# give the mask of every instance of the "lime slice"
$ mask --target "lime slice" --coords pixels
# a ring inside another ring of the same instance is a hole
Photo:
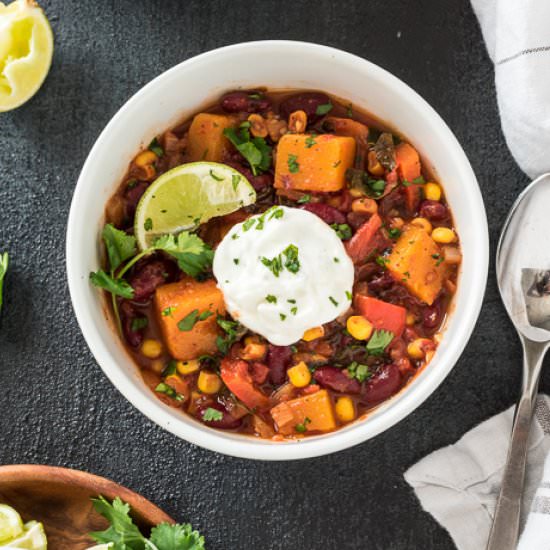
[[[20,535],[23,531],[23,522],[18,512],[13,508],[5,504],[0,504],[0,543],[14,538]]]
[[[146,249],[160,235],[177,233],[184,230],[192,229],[214,217],[226,215],[255,202],[256,196],[254,189],[245,177],[234,169],[224,164],[209,162],[195,162],[178,166],[165,173],[152,183],[141,198],[136,211],[134,230],[140,249]]]
[[[25,550],[47,550],[47,540],[42,523],[31,521],[24,525],[24,530],[22,534],[13,539],[6,542],[6,546],[0,546],[0,548],[15,548]]]
[[[6,6],[0,2],[0,112],[11,110],[23,104],[37,92],[47,75],[50,67],[53,53],[53,34],[47,18],[44,13],[33,0],[17,0]]]

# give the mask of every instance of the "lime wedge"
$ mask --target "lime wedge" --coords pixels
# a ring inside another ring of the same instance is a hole
[[[0,548],[15,548],[23,550],[47,550],[47,540],[42,523],[31,521],[24,525],[24,532],[16,538],[5,542],[5,546],[0,546]]]
[[[23,531],[23,522],[18,512],[11,507],[5,504],[0,504],[0,543],[14,538],[20,535]]]
[[[6,6],[0,2],[0,112],[11,110],[23,104],[37,92],[47,75],[50,67],[53,53],[53,34],[47,18],[44,13],[33,0],[17,0]]]
[[[109,550],[114,547],[112,543],[107,543],[105,544],[100,544],[89,548],[86,550]]]
[[[245,177],[234,169],[224,164],[209,162],[195,162],[178,166],[167,172],[154,181],[141,198],[136,211],[134,230],[140,249],[146,249],[160,235],[177,233],[184,230],[192,229],[214,217],[223,216],[255,202],[256,196],[254,189]]]

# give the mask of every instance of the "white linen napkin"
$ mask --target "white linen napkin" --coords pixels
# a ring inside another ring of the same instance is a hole
[[[423,508],[435,518],[449,533],[459,550],[485,550],[487,544],[507,454],[513,419],[513,407],[482,423],[468,432],[456,443],[432,453],[410,468],[405,474],[405,479],[414,490]],[[526,511],[532,507],[517,550],[547,550],[550,546],[550,460],[549,456],[550,446],[550,397],[539,394],[529,442],[529,449],[523,507],[522,526],[525,522]]]
[[[550,170],[550,2],[546,0],[470,0],[480,23],[489,54],[495,65],[495,78],[497,95],[503,131],[508,145],[519,166],[533,179]]]

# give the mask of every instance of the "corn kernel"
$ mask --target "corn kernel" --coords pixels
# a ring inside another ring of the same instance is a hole
[[[150,339],[145,339],[141,346],[141,353],[146,357],[151,359],[155,359],[159,357],[162,352],[162,344],[158,340]]]
[[[356,415],[355,407],[353,402],[351,398],[347,396],[342,396],[337,399],[335,405],[335,411],[337,416],[340,421],[345,422],[349,422],[355,419]]]
[[[456,241],[456,235],[452,229],[444,227],[440,227],[433,229],[431,235],[433,240],[438,243],[444,244],[448,244]]]
[[[407,349],[407,353],[411,358],[416,359],[423,359],[426,353],[425,346],[429,345],[431,346],[433,345],[431,340],[424,338],[417,338],[408,344]]]
[[[306,330],[302,338],[304,340],[307,342],[315,340],[324,336],[324,330],[323,326],[317,326],[319,327],[314,327],[310,329]]]
[[[346,327],[348,331],[353,338],[357,340],[366,340],[370,338],[373,331],[373,327],[371,323],[366,319],[363,316],[357,315],[348,318],[346,323]]]
[[[353,212],[356,212],[372,214],[376,213],[378,210],[378,206],[375,200],[369,198],[363,197],[365,198],[361,198],[355,199],[352,203],[351,207]]]
[[[199,360],[190,360],[186,361],[176,361],[176,369],[178,373],[182,375],[186,375],[191,374],[198,371],[200,367],[200,363]]]
[[[428,233],[432,233],[432,224],[426,218],[418,217],[413,219],[410,223],[415,226],[419,227],[423,229]]]
[[[152,362],[151,366],[151,370],[157,374],[161,374],[165,369],[165,364],[163,360],[157,359]]]
[[[263,359],[267,351],[267,345],[255,342],[251,342],[246,344],[241,353],[241,358],[245,360],[259,360]]]
[[[358,198],[366,196],[365,195],[365,194],[361,189],[355,188],[350,188],[348,191],[350,195],[354,198]]]
[[[305,362],[301,361],[301,362],[287,370],[287,373],[289,380],[294,387],[301,388],[307,386],[311,380],[311,374]]]
[[[203,393],[208,394],[215,394],[220,390],[222,386],[222,382],[218,375],[214,373],[209,371],[204,370],[200,372],[198,379],[197,384],[198,389]]]
[[[409,313],[406,314],[406,324],[407,326],[411,326],[415,324],[417,319],[415,315],[409,312]]]
[[[153,164],[157,159],[156,155],[153,151],[147,150],[142,152],[135,157],[134,162],[137,166],[142,167]]]
[[[376,176],[380,176],[384,174],[384,168],[378,160],[377,156],[375,151],[369,151],[367,158],[367,170],[372,174]]]
[[[424,186],[424,192],[426,199],[436,201],[440,201],[442,193],[441,188],[438,184],[430,182]]]

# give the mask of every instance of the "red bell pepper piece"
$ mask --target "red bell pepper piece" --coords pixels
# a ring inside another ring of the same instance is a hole
[[[355,305],[359,312],[378,330],[386,330],[392,332],[396,338],[401,336],[405,327],[406,319],[406,309],[400,306],[388,303],[378,299],[362,295],[356,295],[355,300]]]
[[[345,243],[345,247],[348,254],[355,264],[366,259],[376,246],[375,235],[382,225],[382,218],[377,214],[373,214],[364,224],[360,226],[356,233]]]
[[[231,392],[247,406],[252,409],[266,409],[270,407],[270,403],[269,398],[258,389],[254,385],[252,377],[249,372],[249,367],[246,361],[226,357],[222,360],[220,369],[222,379]]]

